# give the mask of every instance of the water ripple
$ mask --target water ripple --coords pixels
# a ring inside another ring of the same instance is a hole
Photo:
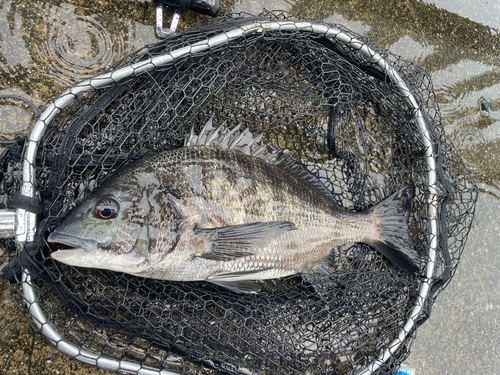
[[[480,116],[476,115],[457,122],[452,126],[453,130],[451,131],[450,138],[453,144],[460,150],[465,163],[471,171],[478,173],[484,168],[485,155],[476,151],[486,144],[486,141],[483,136],[481,131],[477,126]]]
[[[49,70],[47,74],[61,85],[66,86],[84,78],[89,77],[107,68],[114,62],[115,56],[121,56],[123,47],[121,41],[113,43],[108,31],[99,23],[95,16],[82,16],[74,13],[75,7],[68,4],[62,4],[61,7],[51,6],[48,10],[50,21],[46,23],[45,30],[46,39],[39,46],[40,52],[48,64]]]

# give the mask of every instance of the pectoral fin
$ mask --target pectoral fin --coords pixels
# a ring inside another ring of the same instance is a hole
[[[203,241],[209,242],[208,251],[198,256],[208,259],[223,261],[234,260],[234,259],[255,254],[258,249],[263,247],[273,240],[290,230],[295,229],[295,225],[291,222],[277,221],[270,222],[256,223],[206,229],[202,228],[194,228],[194,233]]]

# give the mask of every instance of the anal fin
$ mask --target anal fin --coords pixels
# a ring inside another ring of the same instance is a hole
[[[255,293],[261,290],[261,286],[255,282],[262,278],[262,273],[264,273],[274,269],[275,268],[264,268],[266,269],[254,270],[246,270],[230,272],[214,275],[206,280],[212,283],[226,288],[239,293]]]
[[[237,293],[256,293],[261,290],[261,286],[254,280],[240,280],[238,281],[208,281],[214,284],[225,288]]]

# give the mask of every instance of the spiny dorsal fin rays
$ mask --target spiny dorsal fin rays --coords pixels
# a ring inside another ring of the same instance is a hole
[[[230,131],[229,131],[227,135],[225,135],[222,139],[217,145],[218,146],[224,148],[229,148],[229,144],[233,137],[234,136],[236,135],[236,137],[240,134],[239,130],[241,126],[242,125],[237,125],[237,126]]]
[[[194,133],[194,126],[185,142],[185,146],[213,146],[240,151],[248,155],[260,158],[271,164],[282,163],[286,157],[282,149],[271,143],[264,144],[263,139],[263,134],[254,137],[252,133],[247,129],[240,131],[241,124],[230,130],[226,127],[226,122],[215,129],[213,125],[213,116],[203,128],[197,137]]]
[[[202,129],[196,140],[196,145],[202,146],[204,145],[209,133],[211,134],[211,131],[213,131],[213,117],[211,117]]]
[[[268,154],[262,158],[262,159],[271,164],[275,164],[276,163],[280,160],[282,160],[286,157],[282,149],[276,146],[272,143],[268,142],[265,147],[269,150],[265,153]]]
[[[267,145],[264,145],[255,150],[252,154],[254,156],[256,156],[267,148]]]
[[[229,129],[226,126],[226,120],[222,125],[215,129],[211,135],[208,135],[208,137],[205,143],[206,146],[218,146],[221,141],[221,139],[225,139],[228,133],[231,133]]]
[[[250,142],[253,137],[253,136],[247,128],[236,137],[232,143],[231,142],[228,148],[231,149],[236,149],[237,146],[241,144],[245,144],[245,145]]]
[[[262,142],[263,135],[261,134],[260,133],[257,137],[252,139],[248,144],[243,147],[240,151],[248,155],[250,155],[254,156],[252,152],[252,150],[259,149],[262,144],[261,140]],[[235,149],[237,149],[236,146]]]
[[[188,146],[193,144],[193,138],[195,137],[194,132],[194,124],[191,128],[190,133],[188,137],[187,136],[184,143],[184,147]]]
[[[210,146],[212,142],[218,135],[221,129],[225,130],[228,129],[224,127],[224,125],[217,127],[211,134],[208,134],[207,132],[207,138],[204,144],[207,146]]]

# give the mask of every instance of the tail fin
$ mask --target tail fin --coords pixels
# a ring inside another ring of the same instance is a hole
[[[373,246],[396,265],[407,273],[412,274],[418,273],[419,269],[419,258],[412,239],[408,223],[411,206],[411,195],[410,188],[406,187],[393,194],[377,205],[369,209],[369,213],[375,216],[377,229],[379,234],[377,238],[365,242]]]

